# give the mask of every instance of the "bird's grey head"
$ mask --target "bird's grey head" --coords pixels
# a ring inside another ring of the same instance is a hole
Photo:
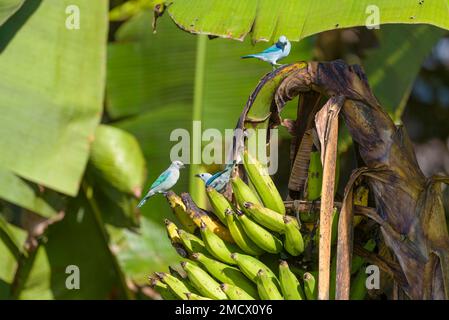
[[[282,35],[283,36],[280,36],[277,43],[278,47],[280,46],[283,50],[286,47],[289,42],[289,41],[286,37]]]
[[[202,173],[194,175],[199,178],[205,182],[207,182],[212,175],[209,173]]]
[[[279,37],[278,41],[283,44],[287,44],[288,42],[288,40],[286,36],[283,35]]]
[[[183,168],[186,166],[180,161],[176,160],[172,162],[172,167],[179,169]]]

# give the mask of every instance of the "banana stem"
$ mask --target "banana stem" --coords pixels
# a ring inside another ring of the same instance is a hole
[[[323,180],[321,201],[320,214],[320,225],[319,230],[320,234],[318,267],[319,271],[318,286],[318,300],[329,300],[330,281],[331,247],[332,215],[333,217],[335,178],[337,155],[338,129],[338,115],[345,98],[337,97],[332,97],[317,114],[315,120],[318,133],[320,140],[322,153],[323,173]]]

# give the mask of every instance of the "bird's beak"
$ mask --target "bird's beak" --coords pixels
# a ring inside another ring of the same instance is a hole
[[[200,174],[195,174],[195,177],[200,178]]]

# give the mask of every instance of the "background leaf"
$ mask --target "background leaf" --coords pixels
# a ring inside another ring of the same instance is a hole
[[[0,80],[1,109],[0,120],[0,147],[2,154],[0,165],[26,179],[64,193],[76,196],[89,152],[89,142],[100,119],[100,113],[102,109],[105,71],[104,62],[107,27],[107,0],[94,1],[86,0],[48,0],[44,1],[28,0],[20,11],[9,20],[7,29],[3,26],[0,38],[0,65],[3,74]],[[66,18],[65,11],[66,7],[73,4],[78,5],[82,13],[80,30],[70,30],[65,27]],[[25,15],[27,6],[38,6],[34,12],[24,23],[20,14]],[[20,29],[11,40],[8,35],[9,32],[15,32]]]

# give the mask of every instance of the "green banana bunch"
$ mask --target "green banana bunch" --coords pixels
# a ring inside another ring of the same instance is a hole
[[[245,150],[243,157],[243,164],[247,173],[259,196],[266,207],[275,211],[281,214],[285,214],[285,208],[282,197],[280,195],[265,167]],[[252,202],[249,198],[246,200]]]
[[[306,272],[303,277],[304,285],[304,289],[305,295],[307,298],[307,300],[316,300],[317,298],[317,284],[315,278],[315,277],[312,273],[308,272]]]
[[[262,300],[284,300],[283,296],[282,296],[277,287],[263,269],[260,269],[257,273],[256,282],[259,295]]]
[[[235,252],[241,251],[235,246],[230,243],[228,243],[223,240],[217,235],[207,228],[205,224],[203,223],[200,228],[201,234],[206,248],[208,252],[221,261],[227,263],[231,264],[235,264],[235,261],[231,258],[231,254]]]
[[[279,279],[281,287],[281,291],[286,300],[304,300],[305,296],[299,281],[293,272],[289,268],[287,261],[281,261],[279,267]]]
[[[188,278],[192,284],[198,291],[199,293],[208,298],[219,300],[226,300],[227,298],[226,294],[222,291],[219,284],[206,272],[201,268],[195,265],[185,261],[180,264],[186,272]]]
[[[243,227],[240,222],[237,218],[233,210],[227,208],[226,215],[227,225],[234,240],[241,250],[248,254],[255,256],[261,255],[264,251],[257,246],[245,232]]]
[[[247,235],[252,239],[254,243],[262,249],[270,253],[278,253],[282,251],[283,245],[281,240],[280,240],[270,232],[259,225],[253,221],[251,219],[241,212],[237,212],[237,218]]]
[[[211,187],[207,187],[206,189],[206,193],[208,198],[211,205],[214,210],[214,213],[224,225],[227,225],[227,221],[225,215],[226,210],[231,209],[232,209],[231,205],[230,204],[226,198],[220,193],[213,188]]]
[[[212,300],[212,299],[205,297],[192,293],[186,293],[187,300]]]
[[[208,252],[204,243],[201,239],[192,234],[185,231],[181,229],[178,229],[178,234],[185,249],[190,253],[199,252],[207,254]]]
[[[220,285],[221,289],[227,296],[230,300],[254,300],[254,298],[246,293],[245,291],[240,288],[236,286],[225,283],[224,283]]]
[[[194,231],[198,228],[197,227],[189,216],[186,211],[186,207],[182,201],[182,199],[172,191],[168,191],[166,195],[165,195],[168,202],[174,214],[186,230],[191,233],[196,232]]]
[[[258,198],[250,188],[240,177],[236,176],[230,179],[234,196],[237,202],[242,209],[245,211],[243,203],[248,202],[260,204],[259,198]]]
[[[237,268],[228,265],[213,259],[203,254],[199,253],[193,253],[191,256],[192,259],[201,263],[202,266],[214,277],[221,282],[224,283],[230,284],[236,287],[247,295],[252,297],[254,299],[258,298],[257,291],[252,282]]]
[[[162,282],[167,285],[170,289],[178,298],[183,300],[187,300],[185,293],[191,292],[192,289],[186,286],[186,284],[182,281],[175,277],[170,274],[162,272],[157,272],[155,273]]]
[[[293,221],[295,219],[289,216],[284,216],[285,228],[285,236],[284,247],[289,254],[293,256],[297,256],[301,254],[304,250],[304,242],[301,234],[299,229]]]

